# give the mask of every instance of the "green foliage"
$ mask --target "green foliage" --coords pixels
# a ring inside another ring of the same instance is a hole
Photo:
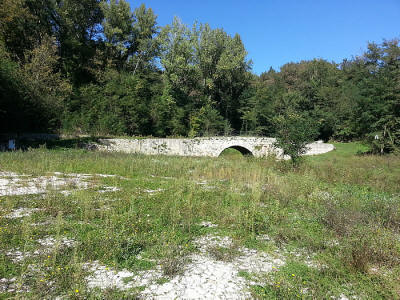
[[[140,69],[145,69],[151,67],[151,62],[158,53],[158,44],[155,35],[157,33],[156,18],[151,8],[147,9],[143,4],[132,12],[129,3],[123,0],[121,1],[111,0],[110,2],[101,2],[102,11],[104,15],[104,19],[102,25],[105,37],[105,58],[109,64],[113,66],[118,70],[132,70],[134,75]]]
[[[160,270],[167,276],[173,277],[189,270],[186,266],[192,253],[202,255],[194,242],[198,237],[210,234],[231,237],[234,243],[225,247],[209,245],[207,255],[219,260],[218,264],[232,266],[231,259],[236,264],[248,255],[252,262],[258,252],[262,261],[272,264],[273,269],[266,268],[259,273],[252,270],[238,274],[248,283],[254,298],[283,299],[301,298],[320,299],[328,297],[358,297],[364,299],[397,299],[399,287],[399,253],[400,200],[399,196],[400,158],[395,155],[356,155],[361,150],[368,150],[359,143],[336,143],[337,150],[320,156],[308,157],[299,168],[282,170],[281,162],[248,158],[187,158],[168,156],[158,157],[116,153],[93,152],[75,148],[78,143],[90,140],[55,140],[45,148],[1,153],[0,162],[3,170],[27,175],[52,176],[52,172],[120,175],[113,177],[97,177],[94,183],[98,186],[115,186],[121,190],[99,195],[97,186],[78,191],[76,186],[65,187],[73,194],[66,196],[55,191],[38,195],[1,196],[0,207],[4,216],[21,207],[41,209],[20,220],[0,217],[0,278],[15,278],[29,288],[29,292],[2,294],[1,297],[54,298],[60,295],[76,295],[76,288],[82,298],[133,298],[138,291],[96,290],[86,288],[86,280],[90,273],[82,265],[96,261],[110,272],[128,270],[138,276]],[[46,248],[44,253],[37,240],[50,237],[60,240],[67,238],[75,241],[70,250],[63,247]],[[7,253],[16,250],[33,253],[22,262],[12,262]],[[218,228],[205,228],[198,225],[202,220],[217,224]],[[146,189],[159,190],[156,194],[145,193]],[[244,247],[252,250],[243,255]],[[200,181],[208,184],[197,185]]]
[[[51,15],[50,24],[54,24],[53,33],[59,45],[59,51],[61,59],[61,68],[64,75],[68,77],[76,88],[85,83],[89,82],[94,78],[90,71],[92,60],[96,52],[102,32],[99,25],[103,19],[103,13],[99,4],[104,0],[54,0],[54,7],[42,7],[42,9],[47,9]]]
[[[161,64],[165,70],[163,75],[173,98],[178,107],[182,107],[187,115],[185,119],[189,120],[189,124],[185,124],[190,135],[201,135],[214,130],[220,129],[221,116],[236,129],[240,129],[239,98],[241,94],[247,86],[249,81],[248,71],[249,63],[246,59],[246,52],[239,36],[231,37],[221,29],[211,29],[208,24],[202,25],[195,24],[191,30],[176,18],[171,25],[164,28],[160,35],[161,55]],[[209,114],[212,119],[204,124],[200,133],[197,128],[202,121],[200,115]],[[207,123],[215,122],[213,130]]]
[[[120,73],[110,70],[107,75],[103,85],[94,84],[83,86],[76,95],[77,107],[70,106],[71,110],[78,109],[73,113],[66,113],[66,121],[70,131],[78,130],[81,132],[88,132],[99,135],[105,134],[124,135],[147,135],[151,134],[152,122],[150,117],[151,113],[152,102],[158,94],[155,86],[160,84],[159,79],[154,76],[142,77],[134,76],[128,73]]]
[[[59,58],[57,54],[57,49],[54,38],[44,37],[41,44],[32,50],[26,53],[26,63],[23,67],[26,80],[25,83],[30,92],[29,96],[36,100],[36,105],[40,106],[43,115],[48,118],[49,125],[55,128],[59,128],[59,116],[62,114],[65,102],[70,97],[72,90],[70,83],[64,78],[62,76],[61,72],[56,71]]]
[[[191,115],[190,120],[190,129],[188,135],[189,137],[202,136],[213,136],[219,133],[224,131],[225,125],[224,119],[222,117],[215,108],[214,108],[209,104],[207,104]]]
[[[160,28],[154,11],[144,5],[134,8],[125,0],[0,0],[1,95],[0,112],[3,131],[63,131],[89,133],[168,136],[197,136],[239,133],[247,135],[275,136],[278,130],[275,120],[290,104],[295,113],[313,118],[319,139],[348,141],[358,139],[369,140],[373,152],[398,152],[400,132],[400,61],[399,39],[385,40],[380,44],[369,43],[364,54],[338,64],[321,59],[287,63],[278,72],[272,69],[258,76],[250,73],[252,62],[247,59],[247,52],[239,35],[230,36],[221,28],[214,29],[207,24],[195,24],[189,28],[176,17],[170,25]],[[377,134],[381,139],[374,139]]]
[[[38,130],[51,131],[60,127],[59,117],[63,110],[65,102],[69,97],[71,92],[71,86],[68,81],[61,77],[61,73],[55,71],[59,58],[56,53],[56,48],[54,44],[54,40],[48,37],[44,37],[42,43],[32,50],[26,52],[25,61],[27,62],[22,66],[12,61],[0,44],[0,77],[2,78],[0,88],[1,91],[0,112],[3,116],[0,121],[1,125],[0,127],[2,132],[9,132],[14,130],[23,131],[33,131]]]
[[[283,155],[288,155],[292,161],[296,166],[299,162],[302,154],[304,154],[307,150],[306,144],[313,140],[317,134],[313,121],[308,117],[302,115],[289,109],[286,113],[275,118],[275,122],[277,130],[276,135],[276,141],[275,145],[283,150]]]

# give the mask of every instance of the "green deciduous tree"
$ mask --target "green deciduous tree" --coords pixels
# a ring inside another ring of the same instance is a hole
[[[187,130],[192,135],[204,135],[208,130],[198,130],[199,116],[205,111],[212,112],[214,116],[216,112],[226,120],[225,128],[229,128],[231,123],[235,129],[239,130],[241,125],[239,110],[239,98],[249,84],[250,76],[248,72],[250,64],[246,59],[247,53],[238,34],[232,37],[221,29],[211,29],[208,24],[200,25],[194,24],[192,30],[182,23],[176,18],[171,25],[164,28],[160,36],[160,42],[162,47],[161,62],[164,69],[164,76],[177,106],[183,108],[186,115],[184,119]],[[220,128],[220,117],[214,118],[216,124],[215,128]]]
[[[283,150],[283,155],[287,155],[291,158],[292,164],[297,165],[300,161],[301,155],[307,151],[307,143],[312,142],[317,135],[315,123],[310,117],[301,114],[291,109],[289,109],[274,119],[276,130],[276,141],[275,145]]]

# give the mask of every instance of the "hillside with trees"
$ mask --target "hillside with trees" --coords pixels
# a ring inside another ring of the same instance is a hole
[[[133,10],[125,0],[0,0],[0,132],[57,132],[100,135],[202,136],[232,134],[275,136],[286,119],[297,119],[308,126],[320,140],[369,140],[381,151],[392,152],[400,147],[400,50],[399,39],[385,40],[381,43],[369,43],[363,55],[347,59],[339,63],[318,59],[285,64],[279,71],[271,69],[258,76],[251,72],[251,62],[247,57],[245,46],[238,34],[231,36],[221,28],[214,29],[207,24],[195,24],[189,27],[176,18],[169,26],[158,27],[157,17],[151,8],[141,5]]]

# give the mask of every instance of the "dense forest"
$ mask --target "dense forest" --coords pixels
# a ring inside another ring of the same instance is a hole
[[[133,10],[125,0],[0,0],[0,132],[56,132],[104,135],[200,136],[230,134],[274,136],[281,121],[296,118],[316,132],[316,138],[327,140],[331,139],[344,141],[358,139],[374,141],[381,150],[392,151],[400,146],[400,47],[398,39],[386,40],[380,43],[368,43],[364,54],[336,63],[320,59],[285,64],[279,71],[271,69],[258,76],[252,73],[246,50],[239,35],[231,36],[222,29],[213,29],[207,24],[195,24],[189,27],[176,18],[170,25],[163,27],[157,26],[157,18],[153,10],[142,5]]]

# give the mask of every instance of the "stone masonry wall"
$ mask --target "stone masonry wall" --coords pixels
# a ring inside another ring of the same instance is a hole
[[[165,155],[188,156],[203,156],[218,157],[223,150],[232,147],[239,149],[244,148],[251,152],[256,157],[264,157],[270,154],[275,154],[279,157],[282,153],[281,149],[275,148],[273,145],[275,138],[255,137],[210,137],[208,138],[198,138],[190,139],[186,138],[178,139],[159,138],[137,139],[101,139],[97,148],[104,151],[113,151],[129,153],[137,153],[149,155]],[[333,150],[334,146],[330,144],[326,144],[321,142],[315,142],[307,145],[309,149],[305,155],[313,155],[325,153]]]

